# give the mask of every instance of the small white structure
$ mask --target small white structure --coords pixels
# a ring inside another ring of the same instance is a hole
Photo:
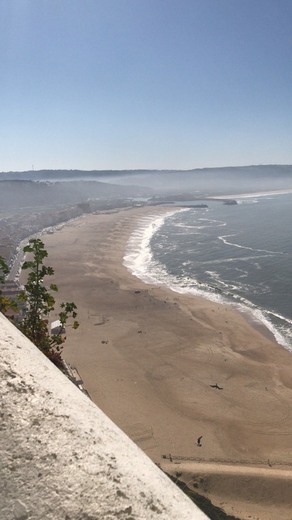
[[[65,329],[62,325],[60,320],[57,320],[51,323],[51,335],[65,334]]]

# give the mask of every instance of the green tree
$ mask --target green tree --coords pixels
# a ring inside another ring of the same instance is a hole
[[[1,287],[5,282],[6,275],[9,273],[9,269],[3,257],[1,255],[0,257],[0,311],[4,314],[6,314],[10,309],[14,311],[17,311],[17,303],[12,299],[4,295],[2,290]]]
[[[44,247],[44,243],[39,239],[31,239],[23,251],[32,255],[32,259],[24,262],[22,269],[28,271],[27,280],[20,298],[26,302],[27,309],[23,320],[19,326],[22,331],[38,348],[60,368],[64,367],[61,354],[65,339],[65,326],[69,318],[73,319],[72,327],[76,329],[79,325],[75,319],[77,316],[77,309],[75,304],[66,302],[60,305],[61,309],[58,316],[60,325],[58,333],[51,335],[49,331],[49,315],[54,310],[55,304],[55,300],[52,293],[58,291],[58,287],[54,284],[50,284],[48,289],[45,283],[45,278],[54,275],[54,271],[52,267],[47,266],[43,263],[48,254]]]

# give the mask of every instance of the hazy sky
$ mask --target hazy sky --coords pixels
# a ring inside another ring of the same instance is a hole
[[[276,163],[292,165],[292,0],[0,0],[0,171],[52,168],[109,169],[150,168],[191,168],[213,166]]]

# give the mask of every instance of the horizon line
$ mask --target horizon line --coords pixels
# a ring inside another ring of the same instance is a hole
[[[78,171],[83,172],[147,172],[145,171],[154,172],[189,172],[199,170],[205,170],[228,169],[234,168],[269,167],[292,167],[292,164],[286,163],[271,163],[265,164],[262,163],[258,164],[235,165],[223,166],[209,166],[189,168],[109,168],[93,169],[71,168],[45,168],[37,169],[17,170],[1,171],[0,174],[27,173],[35,173],[47,171],[50,172],[60,171],[67,172],[74,172]]]

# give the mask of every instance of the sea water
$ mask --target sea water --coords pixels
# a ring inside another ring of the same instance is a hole
[[[227,205],[222,201],[207,200],[208,208],[175,208],[162,216],[155,214],[141,221],[140,225],[130,239],[124,261],[129,270],[147,283],[164,284],[177,292],[201,295],[214,301],[230,303],[265,324],[280,344],[292,350],[292,235],[291,231],[292,217],[292,193],[278,194],[274,193],[238,196],[236,205]]]

